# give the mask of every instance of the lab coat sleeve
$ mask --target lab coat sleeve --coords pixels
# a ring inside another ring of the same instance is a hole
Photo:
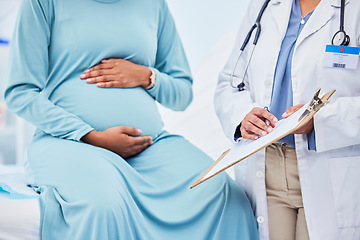
[[[226,136],[232,141],[234,141],[234,134],[237,127],[247,114],[255,107],[260,107],[260,104],[256,103],[252,98],[250,92],[249,84],[246,83],[245,90],[241,91],[230,86],[230,77],[237,59],[240,48],[248,32],[255,21],[260,5],[261,1],[251,1],[246,15],[240,26],[237,36],[235,45],[223,69],[219,75],[218,84],[215,93],[214,99],[215,109]],[[247,47],[244,52],[250,48],[251,39]],[[234,79],[236,83],[236,76],[242,73],[236,72]],[[238,62],[245,61],[244,59],[240,59]]]
[[[93,129],[93,128],[74,115],[55,105],[51,102],[41,93],[46,84],[48,73],[48,47],[50,43],[50,32],[53,15],[51,1],[39,0],[27,0],[22,2],[19,12],[14,34],[11,44],[8,79],[9,81],[5,94],[5,98],[8,109],[14,112],[40,129],[47,133],[57,137],[79,141],[81,137]]]
[[[155,65],[153,69],[156,74],[156,82],[154,87],[147,92],[164,106],[178,111],[185,110],[187,106],[191,103],[193,97],[192,86],[192,78],[191,73],[180,38],[177,32],[173,18],[165,1],[163,1],[163,6],[159,15],[158,41],[157,52]]]
[[[360,145],[360,96],[354,97],[341,97],[330,103],[318,112],[314,117],[316,148],[317,152],[322,152],[346,147],[356,145]]]

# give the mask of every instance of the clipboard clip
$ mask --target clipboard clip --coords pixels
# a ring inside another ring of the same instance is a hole
[[[324,100],[323,102],[319,96],[319,94],[321,90],[321,88],[319,88],[314,95],[309,105],[303,113],[299,118],[298,121],[300,121],[305,117],[311,113],[316,112],[328,102],[329,101]]]

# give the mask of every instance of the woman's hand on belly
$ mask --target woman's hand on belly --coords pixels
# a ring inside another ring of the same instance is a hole
[[[140,86],[144,88],[148,87],[150,83],[151,70],[147,67],[142,65],[138,65],[127,60],[121,59],[109,59],[107,60],[102,60],[101,63],[91,68],[86,70],[83,74],[80,75],[80,78],[86,80],[87,83],[91,84],[95,84],[99,87],[104,88],[132,88]]]
[[[99,147],[107,149],[119,155],[125,159],[140,153],[144,150],[149,146],[153,144],[152,137],[148,136],[137,136],[141,134],[141,130],[131,127],[118,126],[110,128],[104,131],[96,131],[94,130],[83,136],[81,140],[86,143]]]

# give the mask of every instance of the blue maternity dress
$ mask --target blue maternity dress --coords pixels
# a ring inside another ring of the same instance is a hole
[[[192,80],[188,65],[171,15],[164,0],[23,0],[20,10],[11,49],[9,83],[5,96],[9,108],[20,116],[37,126],[36,134],[27,151],[26,170],[29,183],[40,191],[41,223],[41,238],[47,240],[67,239],[71,240],[142,239],[168,240],[185,239],[218,239],[225,240],[232,239],[245,240],[258,238],[256,225],[249,202],[243,190],[223,173],[190,191],[189,187],[212,162],[209,157],[180,136],[170,134],[162,129],[163,125],[155,101],[175,110],[185,109],[192,99]],[[156,84],[150,91],[139,88],[99,88],[80,79],[80,75],[86,69],[108,58],[120,58],[154,68],[157,76]],[[154,144],[138,155],[126,160],[113,152],[81,142],[81,137],[93,129],[101,131],[114,126],[131,126],[141,129],[145,135],[154,137]]]

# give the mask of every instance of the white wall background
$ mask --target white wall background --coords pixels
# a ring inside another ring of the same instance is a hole
[[[229,32],[237,29],[241,22],[250,0],[167,0],[170,9],[175,19],[178,30],[180,34],[191,66],[194,70],[198,65],[209,53],[215,45],[223,36]]]
[[[218,157],[229,145],[230,141],[226,139],[222,132],[221,127],[216,117],[213,105],[213,95],[216,85],[218,73],[222,68],[233,45],[236,31],[247,8],[249,0],[168,0],[169,7],[172,12],[194,75],[194,101],[185,112],[176,112],[160,107],[166,129],[171,132],[181,134],[214,158]],[[23,152],[33,130],[31,126],[5,112],[3,102],[3,93],[6,83],[5,79],[8,54],[8,46],[0,44],[0,163],[21,163],[23,158]],[[15,21],[17,9],[21,0],[0,0],[0,39],[6,39],[11,40],[12,31]]]
[[[13,163],[19,159],[17,152],[17,148],[21,151],[17,145],[23,141],[16,141],[16,134],[17,130],[16,125],[17,120],[14,116],[8,113],[5,109],[5,105],[3,101],[3,93],[6,83],[6,73],[8,53],[8,45],[0,43],[0,163]],[[19,4],[21,2],[18,0],[0,0],[0,42],[2,40],[9,41],[11,38]],[[25,135],[21,133],[24,137],[25,139]]]
[[[213,101],[213,96],[217,82],[218,75],[233,47],[236,34],[238,28],[246,11],[249,0],[180,0],[168,0],[169,7],[172,12],[188,58],[194,77],[194,98],[193,102],[185,112],[177,113],[160,107],[166,130],[183,135],[193,143],[215,159],[221,155],[232,144],[224,135],[215,113]]]

